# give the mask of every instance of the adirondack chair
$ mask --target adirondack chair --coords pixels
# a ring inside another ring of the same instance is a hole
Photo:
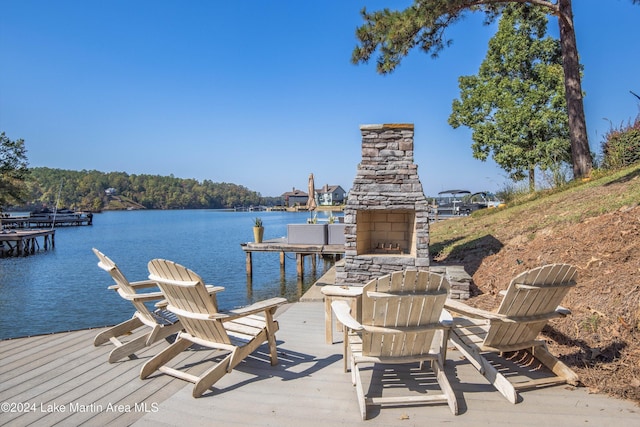
[[[545,342],[536,338],[550,319],[565,316],[571,312],[559,305],[569,289],[575,285],[577,274],[575,267],[565,264],[550,264],[524,272],[513,278],[496,313],[473,308],[459,301],[449,299],[444,307],[463,316],[454,318],[454,328],[451,338],[454,344],[490,383],[512,403],[518,402],[518,390],[540,387],[562,383],[577,385],[578,377],[571,369],[555,357],[547,350]],[[486,359],[485,354],[513,352],[525,349],[543,365],[550,369],[553,373],[552,377],[531,379],[516,382],[509,379]]]
[[[457,399],[443,370],[450,327],[450,322],[444,319],[451,318],[443,309],[449,290],[449,283],[444,277],[433,272],[408,270],[395,272],[372,280],[363,287],[361,321],[356,320],[350,313],[350,305],[345,301],[334,301],[331,306],[338,320],[344,325],[344,346],[345,372],[349,364],[352,375],[352,381],[356,389],[362,420],[367,418],[367,405],[447,403],[455,416],[458,412]],[[420,369],[427,360],[430,364],[442,393],[416,393],[406,396],[367,396],[364,391],[360,370],[361,364],[400,364],[419,363]]]
[[[150,280],[156,281],[168,300],[167,309],[177,315],[185,329],[177,335],[176,341],[143,365],[140,375],[143,380],[157,370],[169,375],[194,383],[192,397],[199,397],[221,378],[264,343],[268,342],[270,352],[271,366],[278,363],[275,333],[279,327],[273,316],[278,306],[286,303],[286,298],[271,298],[246,307],[223,312],[218,310],[216,298],[208,293],[199,275],[183,266],[168,260],[154,259],[148,263]],[[228,353],[212,367],[198,376],[167,366],[168,362],[195,343],[196,344]]]
[[[98,266],[110,274],[116,284],[109,287],[117,292],[123,298],[131,302],[136,310],[131,319],[114,326],[98,334],[94,340],[94,345],[99,346],[110,341],[116,346],[110,353],[108,359],[109,363],[113,363],[124,358],[132,355],[138,351],[158,341],[177,333],[182,328],[176,316],[161,308],[151,309],[146,305],[163,300],[164,296],[155,282],[149,280],[129,282],[123,273],[113,261],[97,249],[92,249],[99,260]],[[121,337],[129,336],[137,329],[143,326],[149,328],[149,331],[128,341],[123,341]],[[139,292],[143,289],[148,290],[155,287],[155,292]]]

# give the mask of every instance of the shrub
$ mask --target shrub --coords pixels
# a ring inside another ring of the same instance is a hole
[[[517,200],[527,196],[530,192],[527,185],[521,184],[519,185],[513,182],[508,182],[504,184],[504,188],[498,191],[496,195],[499,199],[508,204],[512,203]]]
[[[640,115],[638,115],[633,123],[629,122],[626,126],[621,125],[619,128],[611,128],[605,135],[605,139],[602,144],[603,158],[603,162],[602,167],[606,169],[615,169],[631,165],[640,161]]]

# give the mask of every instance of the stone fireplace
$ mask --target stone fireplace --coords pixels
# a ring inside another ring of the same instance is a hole
[[[414,138],[414,124],[361,125],[362,143],[362,160],[357,169],[357,173],[344,210],[345,224],[345,251],[344,264],[336,267],[336,285],[362,286],[373,278],[403,269],[429,268],[429,249],[428,205],[413,158]]]

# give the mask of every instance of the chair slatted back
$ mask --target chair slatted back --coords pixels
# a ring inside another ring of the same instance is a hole
[[[229,344],[230,340],[221,320],[214,318],[218,311],[215,294],[210,295],[201,277],[191,270],[179,264],[164,259],[153,259],[148,265],[150,279],[156,281],[167,299],[168,304],[167,309],[177,315],[186,332],[195,337],[205,340],[220,343]]]
[[[449,282],[441,275],[427,271],[408,270],[395,272],[372,280],[363,288],[362,305],[362,323],[365,328],[362,335],[363,345],[362,350],[364,356],[389,357],[398,357],[424,355],[429,352],[449,290]]]
[[[576,284],[577,272],[576,267],[566,264],[550,264],[530,270],[524,272],[512,279],[505,296],[497,312],[508,317],[517,323],[493,323],[484,341],[484,345],[497,348],[535,340],[570,289]],[[535,321],[538,317],[540,321]]]
[[[136,294],[136,290],[131,286],[129,281],[115,263],[108,257],[97,249],[91,248],[99,260],[98,267],[108,272],[118,287],[117,291],[120,296],[132,302],[139,315],[141,320],[146,324],[152,326],[156,324],[156,320],[147,306],[143,302],[132,299]]]

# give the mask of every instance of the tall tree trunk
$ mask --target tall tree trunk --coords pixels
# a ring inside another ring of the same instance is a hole
[[[563,55],[563,67],[565,79],[565,86],[571,147],[574,178],[586,177],[590,174],[592,167],[592,162],[586,127],[581,82],[580,69],[577,46],[573,22],[572,5],[571,0],[559,0],[559,15],[558,19],[560,32],[560,39]]]
[[[529,190],[530,192],[534,192],[535,190],[535,167],[531,167],[529,170],[529,176],[528,174],[529,182]]]

